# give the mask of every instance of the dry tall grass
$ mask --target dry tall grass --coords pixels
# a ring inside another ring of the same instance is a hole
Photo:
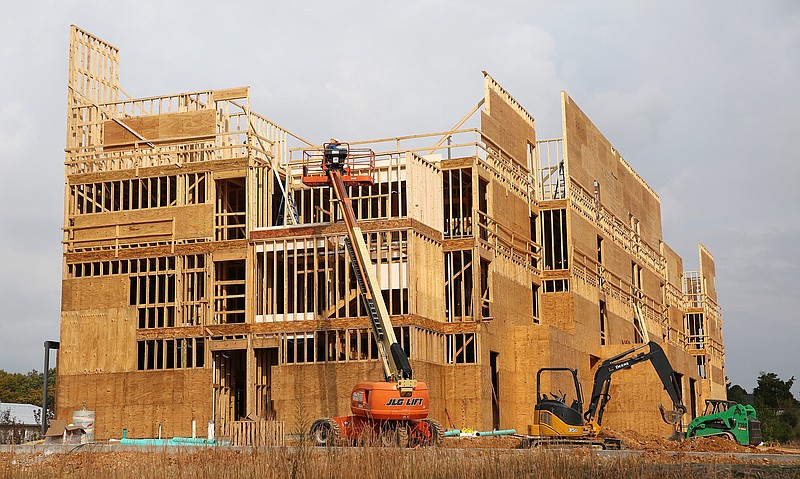
[[[674,478],[701,477],[705,479],[741,477],[800,477],[800,466],[787,466],[736,464],[707,464],[691,463],[679,457],[671,463],[657,463],[645,457],[601,457],[584,451],[558,452],[541,450],[465,449],[437,448],[413,449],[387,448],[316,448],[303,445],[296,447],[239,451],[223,448],[198,450],[139,452],[95,452],[89,451],[61,454],[25,456],[0,453],[0,478],[33,478],[52,477],[80,479],[84,478],[225,479],[309,478],[408,479],[440,478],[444,479],[501,478],[554,478],[563,477],[572,479],[595,478]]]

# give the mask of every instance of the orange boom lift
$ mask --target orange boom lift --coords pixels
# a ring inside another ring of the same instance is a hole
[[[368,438],[377,438],[382,445],[393,446],[439,445],[443,439],[444,431],[440,423],[427,417],[429,413],[429,398],[427,385],[414,379],[408,356],[397,341],[364,237],[353,210],[347,187],[351,185],[372,185],[374,181],[375,155],[371,149],[351,149],[349,144],[332,140],[320,149],[303,151],[303,184],[312,187],[331,187],[338,202],[347,228],[346,248],[351,258],[356,280],[371,323],[385,377],[380,381],[366,381],[356,384],[351,393],[351,416],[317,419],[310,428],[311,437],[317,445],[333,445],[354,442]]]

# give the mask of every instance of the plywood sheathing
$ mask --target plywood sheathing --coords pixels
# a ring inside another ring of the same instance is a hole
[[[481,113],[481,133],[497,146],[507,152],[519,167],[529,170],[528,151],[528,145],[536,145],[534,119],[500,84],[484,71],[484,85],[485,109]]]
[[[288,336],[332,330],[369,329],[366,317],[257,318],[258,255],[268,249],[296,252],[343,235],[345,227],[322,214],[297,227],[274,226],[282,199],[275,177],[291,190],[301,188],[297,171],[280,170],[289,156],[287,138],[300,138],[249,111],[249,88],[238,88],[118,102],[118,51],[78,29],[72,30],[69,131],[65,180],[65,243],[58,415],[83,405],[97,411],[99,436],[118,437],[126,427],[130,437],[154,436],[160,423],[163,435],[189,435],[192,418],[202,425],[211,418],[211,387],[217,387],[218,429],[234,409],[230,391],[223,392],[223,377],[213,386],[213,359],[230,352],[240,356],[247,398],[242,413],[263,414],[270,406],[289,432],[298,432],[313,418],[348,413],[350,388],[358,381],[382,376],[376,360],[272,364],[269,354],[281,357]],[[499,400],[499,427],[525,430],[533,412],[536,370],[549,366],[577,368],[585,391],[590,391],[593,371],[600,360],[633,345],[631,261],[642,264],[642,303],[648,322],[687,384],[694,381],[701,397],[724,391],[723,355],[712,356],[706,380],[698,376],[695,354],[680,347],[685,327],[681,258],[661,241],[660,200],[566,94],[562,96],[567,191],[564,198],[543,202],[538,198],[534,154],[536,142],[534,118],[486,72],[476,153],[449,160],[393,150],[377,196],[405,182],[406,202],[401,216],[381,213],[392,208],[377,207],[378,215],[361,222],[381,265],[406,261],[408,302],[401,314],[392,314],[393,324],[426,331],[411,341],[429,341],[426,358],[415,357],[424,345],[412,344],[412,359],[417,377],[429,384],[433,419],[486,430],[493,426],[492,401]],[[205,258],[202,274],[207,283],[204,323],[153,328],[137,327],[137,307],[129,305],[130,282],[127,274],[75,276],[69,273],[83,264],[186,256]],[[198,204],[183,204],[182,192],[170,206],[88,214],[70,209],[72,187],[115,181],[131,181],[189,174],[207,175],[207,197]],[[614,396],[605,422],[614,429],[659,420],[650,403],[661,398],[646,365],[640,365],[634,373],[614,377]],[[137,371],[136,341],[202,337],[207,344],[203,368],[155,371]],[[530,218],[541,210],[564,210],[568,226],[569,270],[543,270],[537,237],[530,238]],[[236,260],[245,264],[244,279],[231,280],[245,286],[245,323],[215,324],[214,294],[217,264]],[[443,282],[445,253],[472,259],[472,314],[447,323]],[[444,173],[455,169],[471,178],[471,210],[464,213],[474,231],[467,235],[444,234]],[[217,184],[240,178],[246,194],[243,237],[221,241],[217,222],[225,218],[218,209]],[[474,334],[475,363],[447,363],[445,341],[448,334]],[[715,301],[713,257],[701,246],[700,273],[705,279],[707,304]],[[599,301],[606,302],[607,345],[600,344]],[[318,257],[299,268],[311,268],[313,278],[328,273]],[[568,292],[544,292],[545,281],[567,281]],[[334,210],[322,192],[304,206]],[[383,235],[406,238],[404,245],[383,249]],[[721,343],[719,319],[709,317],[710,337]],[[598,235],[606,241],[602,269],[595,258]],[[540,316],[534,319],[532,285],[540,288]],[[497,353],[497,389],[493,388],[489,357]],[[181,104],[180,110],[152,110],[157,102]],[[190,157],[173,153],[190,144],[201,152]],[[600,184],[599,199],[595,205],[594,180]],[[649,396],[635,399],[643,384]],[[480,289],[481,281],[488,282],[488,296]],[[267,389],[274,405],[263,404]],[[230,137],[227,129],[246,129]],[[290,274],[300,274],[296,261]],[[568,388],[548,382],[544,387]]]
[[[621,155],[617,149],[610,143],[566,92],[562,92],[562,107],[565,127],[564,140],[567,145],[567,159],[570,182],[575,183],[594,196],[594,181],[599,182],[601,202],[613,215],[627,224],[630,214],[639,220],[642,240],[657,248],[662,239],[660,199],[653,189],[639,176]]]
[[[161,143],[170,141],[175,142],[185,141],[190,138],[194,141],[203,138],[212,139],[216,132],[216,111],[209,109],[202,110],[137,117],[118,121],[105,121],[103,129],[103,149],[119,149],[130,148],[136,143],[140,143],[144,140]],[[134,135],[132,131],[139,135]]]
[[[86,372],[70,374],[59,372],[57,387],[58,404],[55,415],[60,418],[71,418],[73,410],[78,410],[85,405],[87,409],[95,411],[95,438],[99,440],[116,439],[122,437],[123,429],[127,430],[128,437],[158,437],[160,424],[162,437],[191,437],[193,419],[199,433],[204,433],[211,414],[211,372],[206,369],[136,372]]]

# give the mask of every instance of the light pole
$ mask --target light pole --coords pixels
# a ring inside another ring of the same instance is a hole
[[[41,420],[42,427],[41,432],[42,438],[46,434],[47,428],[47,408],[48,390],[49,368],[49,358],[51,349],[58,350],[60,345],[59,341],[44,341],[44,351],[43,396]]]

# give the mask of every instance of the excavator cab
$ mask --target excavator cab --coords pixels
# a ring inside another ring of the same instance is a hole
[[[529,426],[529,434],[539,436],[556,436],[583,435],[589,432],[585,427],[583,416],[583,397],[581,387],[577,375],[577,370],[568,368],[541,368],[537,373],[537,400],[534,410],[534,424]],[[547,389],[543,390],[546,384]]]

